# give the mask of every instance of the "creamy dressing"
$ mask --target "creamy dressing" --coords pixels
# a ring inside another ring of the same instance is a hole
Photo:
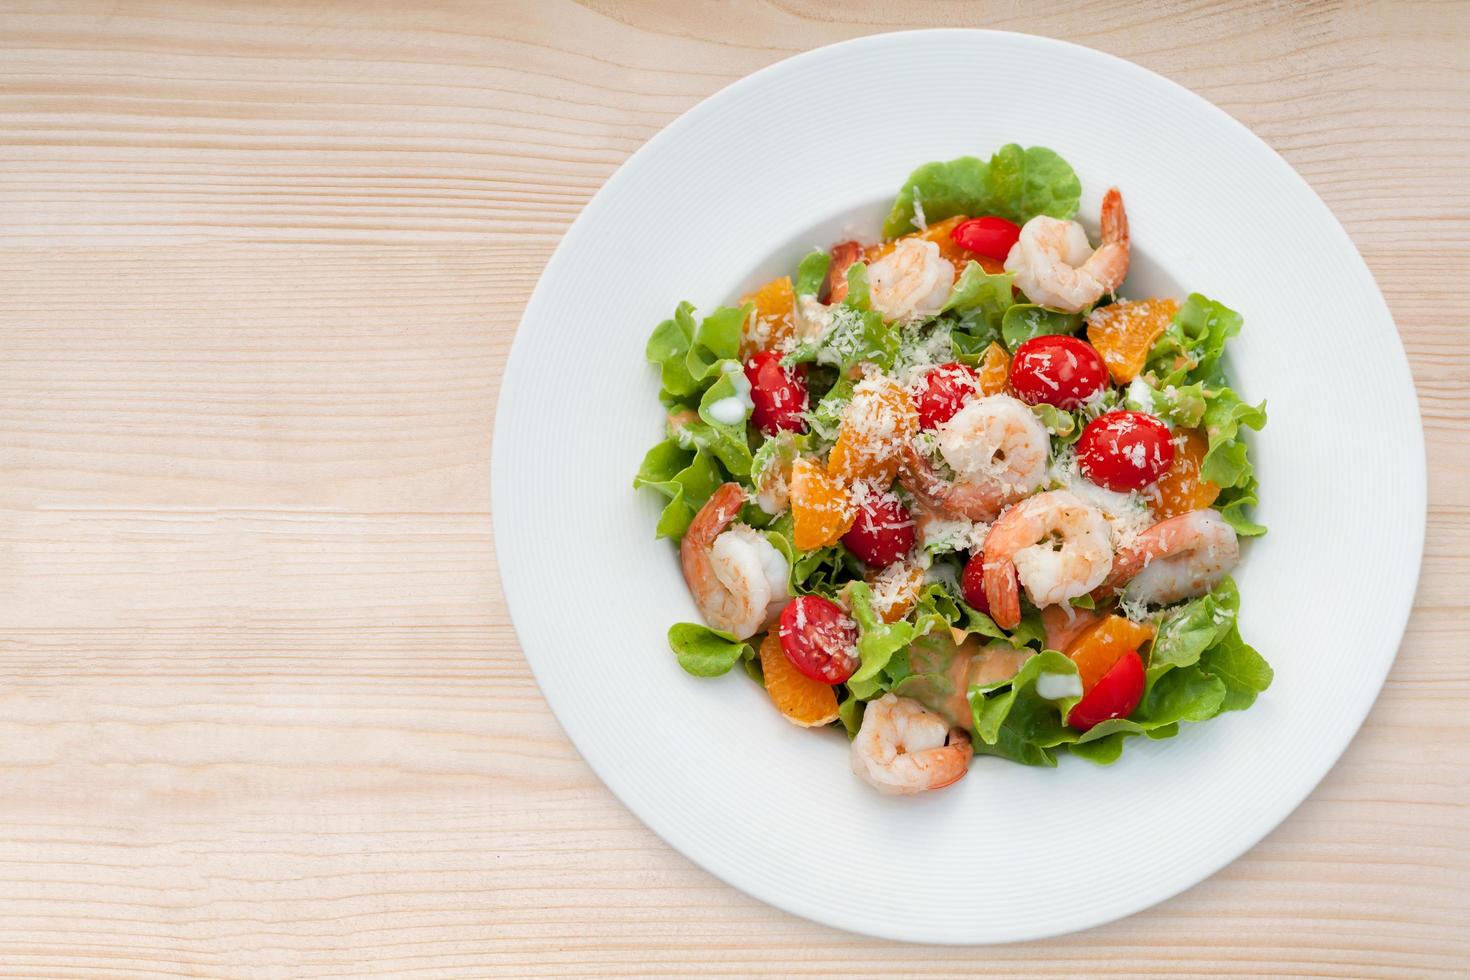
[[[1077,674],[1069,674],[1044,672],[1038,675],[1035,687],[1036,694],[1045,699],[1054,701],[1079,696],[1083,693],[1081,679]]]
[[[716,422],[726,425],[737,425],[743,422],[747,416],[747,407],[739,396],[728,396],[714,402],[707,407],[707,415]]]

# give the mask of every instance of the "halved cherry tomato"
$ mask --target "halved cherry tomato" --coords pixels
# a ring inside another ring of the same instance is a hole
[[[849,551],[871,568],[882,568],[907,555],[916,540],[915,522],[900,500],[891,492],[870,492],[858,503],[855,522],[842,538],[842,542]]]
[[[1092,689],[1072,709],[1066,721],[1070,727],[1085,731],[1106,720],[1127,717],[1137,706],[1143,695],[1146,676],[1142,660],[1136,651],[1127,651],[1101,678]]]
[[[983,582],[983,553],[977,550],[972,553],[965,566],[961,578],[961,590],[965,602],[978,611],[989,615],[989,605]]]
[[[979,393],[979,379],[976,371],[967,365],[955,361],[931,369],[923,377],[914,399],[914,404],[921,428],[932,429],[947,421],[957,413],[967,400]]]
[[[1172,434],[1158,418],[1143,412],[1115,411],[1098,417],[1088,424],[1078,441],[1076,451],[1080,471],[1090,481],[1108,489],[1121,492],[1143,489],[1169,470],[1175,455]]]
[[[1000,217],[984,216],[965,221],[955,227],[951,233],[952,239],[961,247],[1003,262],[1018,239],[1021,231],[1020,227]]]
[[[1048,404],[1065,409],[1075,409],[1102,390],[1108,384],[1108,372],[1101,357],[1091,345],[1078,338],[1065,335],[1043,335],[1024,342],[1017,349],[1010,368],[1010,384],[1020,399],[1029,404]]]
[[[856,650],[857,628],[851,619],[833,602],[819,595],[799,596],[789,603],[780,615],[778,633],[783,651],[796,669],[811,679],[834,685],[846,681],[857,669],[859,662]]]
[[[797,365],[792,371],[782,367],[779,353],[768,351],[754,354],[746,363],[745,374],[751,385],[750,397],[754,405],[750,419],[765,435],[773,435],[782,430],[804,433],[806,424],[802,413],[807,409],[808,399],[804,365]]]

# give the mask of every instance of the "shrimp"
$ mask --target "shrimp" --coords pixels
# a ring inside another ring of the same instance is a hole
[[[719,487],[694,517],[680,545],[684,577],[702,617],[710,627],[728,632],[743,641],[771,623],[789,600],[787,560],[758,532],[743,524],[730,525],[746,499],[740,486],[732,482]]]
[[[957,476],[952,482],[943,479],[911,440],[901,448],[905,469],[904,487],[919,501],[942,515],[959,516],[971,521],[992,522],[1003,507],[1035,491],[1046,480],[1051,440],[1044,425],[1026,405],[1010,395],[999,394],[973,399],[935,431],[940,454]]]
[[[1015,283],[1032,302],[1070,313],[1080,312],[1120,286],[1129,271],[1130,243],[1128,225],[1121,194],[1117,188],[1110,188],[1104,197],[1101,208],[1101,244],[1094,252],[1080,223],[1039,215],[1027,221],[1005,260],[1004,269],[1016,275]]]
[[[907,238],[900,241],[893,250],[873,263],[869,269],[872,307],[889,320],[901,320],[932,315],[940,311],[948,297],[955,278],[955,266],[943,257],[936,243],[916,238]]]
[[[1236,532],[1215,509],[1201,509],[1165,520],[1144,531],[1116,554],[1112,570],[1099,593],[1105,597],[1122,588],[1123,600],[1150,605],[1164,605],[1199,596],[1211,590],[1238,561],[1239,549]]]
[[[1005,630],[1013,629],[1020,621],[1020,586],[1024,586],[1032,603],[1038,607],[1063,603],[1092,591],[1106,579],[1114,563],[1108,527],[1104,514],[1068,490],[1050,490],[1025,499],[1003,514],[987,534],[984,544],[983,582],[992,619]]]
[[[862,245],[856,241],[845,241],[832,246],[830,252],[831,260],[823,291],[828,297],[827,302],[833,305],[841,303],[846,297],[848,289],[847,269],[862,258],[864,250]]]
[[[974,752],[970,739],[962,729],[950,727],[943,716],[927,709],[916,701],[889,693],[867,704],[860,729],[851,746],[853,771],[880,792],[891,795],[911,794],[946,787],[965,775]]]

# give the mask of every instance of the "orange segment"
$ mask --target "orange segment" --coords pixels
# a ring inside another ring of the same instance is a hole
[[[1169,470],[1164,473],[1146,493],[1155,519],[1163,520],[1210,506],[1220,494],[1220,488],[1214,483],[1200,479],[1200,466],[1208,448],[1208,443],[1204,434],[1198,430],[1178,430],[1173,437],[1175,456]]]
[[[879,572],[870,574],[867,580],[872,589],[874,610],[884,623],[894,623],[904,618],[913,608],[917,601],[924,582],[925,570],[906,561],[896,561]]]
[[[1124,300],[1094,311],[1087,316],[1087,339],[1101,355],[1115,384],[1127,384],[1143,369],[1149,351],[1157,339],[1167,328],[1180,308],[1174,299],[1156,298],[1137,301]]]
[[[1090,691],[1102,677],[1126,652],[1138,650],[1141,645],[1153,637],[1154,631],[1151,626],[1137,623],[1117,615],[1108,615],[1080,637],[1066,653],[1077,666],[1082,681],[1084,693]]]
[[[740,304],[753,303],[755,307],[753,319],[747,322],[741,344],[740,355],[743,360],[760,351],[771,350],[794,333],[795,297],[793,283],[788,275],[770,282],[741,298]]]
[[[838,718],[838,703],[833,687],[807,677],[799,672],[784,653],[776,630],[767,633],[759,648],[765,686],[777,708],[790,722],[806,728],[829,724]]]
[[[789,495],[793,519],[793,545],[799,551],[809,551],[836,543],[851,526],[856,515],[845,486],[810,459],[801,457],[792,464]]]
[[[992,342],[983,354],[978,371],[981,393],[986,396],[1004,392],[1007,386],[1011,360],[1009,355],[1003,346],[996,342]]]
[[[870,480],[884,490],[891,485],[897,474],[900,446],[917,432],[918,420],[908,393],[892,379],[879,376],[859,383],[847,408],[828,462],[828,473],[845,484],[859,479]]]
[[[865,248],[863,260],[870,264],[892,251],[900,239],[913,237],[935,242],[939,247],[942,257],[954,264],[956,275],[962,272],[968,261],[977,261],[987,273],[996,274],[1003,271],[1003,263],[986,256],[964,249],[953,241],[951,234],[954,228],[963,221],[968,220],[967,216],[957,215],[929,225],[926,229]]]

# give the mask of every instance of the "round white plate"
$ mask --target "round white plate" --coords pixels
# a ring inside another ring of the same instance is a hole
[[[1412,602],[1424,534],[1425,476],[1422,433],[1409,371],[1393,322],[1365,264],[1332,214],[1287,163],[1227,114],[1163,77],[1094,50],[1031,36],[975,31],[929,31],[868,37],[793,57],[736,83],[684,114],[631,158],[584,209],[547,266],[516,335],[499,402],[492,466],[494,528],[506,595],[526,657],[563,728],[612,792],[664,839],[716,876],[778,908],[844,929],[914,942],[1009,942],[1078,930],[1138,911],[1200,881],[1251,847],[1294,809],[1331,767],[1366,716],[1393,659]],[[1242,634],[1275,666],[1275,682],[1252,709],[1185,728],[1173,741],[1130,740],[1121,762],[1105,769],[1065,755],[1056,770],[980,758],[956,787],[915,798],[882,798],[850,774],[845,737],[790,726],[740,669],[712,681],[684,675],[665,643],[670,623],[698,620],[669,542],[653,539],[660,500],[630,484],[644,451],[662,437],[655,370],[642,359],[647,333],[684,298],[706,311],[793,267],[799,255],[852,229],[874,237],[889,200],[917,164],[967,154],[986,156],[1006,142],[1053,147],[1074,166],[1084,184],[1082,214],[1094,218],[1103,190],[1116,183],[1125,193],[1136,257],[1125,294],[1200,291],[1244,313],[1246,329],[1230,346],[1236,387],[1250,400],[1269,399],[1270,425],[1253,441],[1269,535],[1250,544],[1239,571]]]

